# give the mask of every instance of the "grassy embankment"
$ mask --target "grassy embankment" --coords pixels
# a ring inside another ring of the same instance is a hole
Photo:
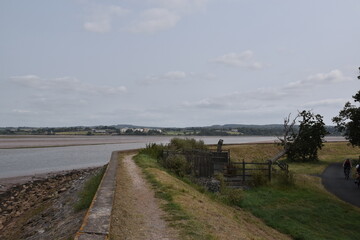
[[[156,160],[146,155],[137,155],[135,158],[137,163],[143,170],[147,178],[155,190],[155,196],[161,199],[163,203],[162,207],[168,215],[166,219],[171,226],[179,230],[180,239],[219,239],[223,240],[244,239],[290,239],[289,237],[267,226],[260,220],[242,209],[235,209],[217,200],[213,194],[204,192],[204,189],[195,185],[184,179],[180,179],[169,173],[159,166]]]
[[[155,160],[143,155],[137,157],[137,162],[143,169],[157,191],[157,196],[167,201],[163,208],[172,216],[169,220],[173,225],[179,227],[185,239],[225,239],[230,236],[229,232],[237,232],[231,237],[239,238],[240,236],[244,238],[267,239],[260,234],[263,232],[278,239],[286,238],[285,234],[280,236],[276,231],[272,232],[264,227],[261,222],[251,216],[247,211],[264,220],[266,224],[296,239],[357,239],[358,235],[357,228],[360,222],[360,213],[359,209],[343,202],[324,190],[318,177],[312,176],[322,172],[329,163],[342,161],[346,157],[357,159],[360,153],[359,149],[350,147],[345,143],[327,143],[319,153],[320,161],[316,163],[290,163],[290,169],[295,175],[295,184],[289,186],[279,185],[275,179],[271,184],[244,191],[236,191],[230,194],[228,189],[225,195],[204,194],[202,189],[173,177],[160,168]],[[273,144],[245,144],[234,146],[224,146],[225,149],[231,149],[231,159],[253,161],[266,159],[278,152],[279,147]],[[221,222],[227,223],[223,226],[219,227]]]

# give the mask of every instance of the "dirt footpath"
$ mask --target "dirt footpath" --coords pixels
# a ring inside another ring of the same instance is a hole
[[[167,226],[166,222],[163,218],[165,214],[160,207],[160,200],[154,197],[154,192],[150,185],[146,181],[141,171],[137,166],[132,159],[133,155],[126,155],[119,163],[117,175],[117,182],[111,224],[111,239],[118,240],[116,239],[152,240],[179,239],[176,231]]]

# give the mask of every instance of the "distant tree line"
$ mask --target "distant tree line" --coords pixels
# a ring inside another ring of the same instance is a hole
[[[77,127],[37,128],[24,127],[12,128],[0,128],[0,134],[5,135],[27,135],[51,135],[63,133],[76,134],[81,134],[92,135],[97,133],[93,131],[102,130],[107,132],[103,134],[135,135],[143,136],[144,135],[165,135],[194,136],[281,136],[283,133],[283,125],[278,124],[269,126],[261,125],[252,125],[232,128],[216,127],[200,127],[178,128],[162,128],[160,133],[157,129],[151,129],[147,131],[141,131],[129,128],[125,132],[121,132],[119,127],[113,126],[103,126],[85,127],[81,126]],[[339,136],[340,132],[333,126],[326,126],[326,129],[330,136]],[[294,126],[295,131],[299,126]]]

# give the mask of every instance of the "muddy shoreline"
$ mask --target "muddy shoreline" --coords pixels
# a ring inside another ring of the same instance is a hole
[[[61,239],[71,239],[80,227],[86,211],[75,212],[74,207],[79,198],[78,194],[83,188],[85,182],[100,171],[101,167],[54,172],[43,174],[38,174],[31,176],[25,176],[5,178],[0,179],[1,190],[0,193],[0,239]]]

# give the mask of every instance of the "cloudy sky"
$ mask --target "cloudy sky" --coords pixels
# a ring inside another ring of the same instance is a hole
[[[357,79],[360,63],[360,0],[298,0],[128,0],[67,0],[61,1],[35,0],[29,1],[5,0],[0,2],[0,127],[11,126],[56,126],[129,124],[150,126],[169,127],[203,126],[215,124],[237,123],[242,124],[266,124],[281,123],[288,114],[303,110],[311,110],[324,116],[325,122],[332,125],[331,120],[359,89],[360,83]]]

